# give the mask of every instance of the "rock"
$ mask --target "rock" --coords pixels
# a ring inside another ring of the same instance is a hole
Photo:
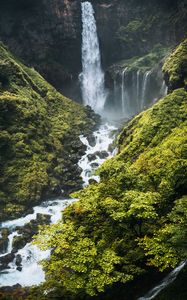
[[[0,270],[6,269],[8,268],[8,264],[13,261],[13,260],[15,257],[14,253],[10,253],[4,256],[0,257]]]
[[[15,263],[17,267],[21,267],[22,259],[21,255],[19,254],[16,255],[16,259]]]
[[[91,178],[90,180],[89,178],[89,184],[94,184],[98,183],[95,179]]]
[[[108,157],[109,155],[107,151],[98,151],[94,153],[94,155],[99,157],[100,159],[104,159]]]
[[[97,158],[95,153],[93,154],[88,154],[88,156],[87,157],[90,162],[96,160]]]
[[[39,225],[48,224],[50,223],[51,219],[51,215],[45,214],[43,214],[37,213],[36,220]]]
[[[100,165],[98,163],[94,163],[94,162],[89,165],[93,168],[96,168]]]
[[[8,245],[8,240],[9,230],[6,228],[4,228],[0,230],[0,253],[6,253]]]
[[[33,220],[31,221],[23,227],[17,227],[16,229],[20,235],[21,236],[15,236],[13,242],[13,251],[14,253],[18,251],[19,249],[23,248],[26,244],[32,240],[33,235],[37,233],[38,231],[38,226],[40,225],[49,224],[51,220],[51,215],[46,214],[42,214],[38,213],[36,217],[36,220]]]
[[[96,144],[96,139],[94,135],[89,135],[87,138],[88,141],[90,146],[94,147]]]

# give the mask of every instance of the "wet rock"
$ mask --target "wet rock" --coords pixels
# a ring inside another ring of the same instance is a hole
[[[104,159],[108,157],[109,155],[107,151],[98,151],[94,153],[94,155],[99,157],[100,159]]]
[[[36,220],[39,225],[48,224],[50,223],[51,219],[51,215],[45,214],[43,214],[37,213]]]
[[[6,228],[4,228],[0,230],[0,254],[6,253],[8,245],[8,240],[9,230]]]
[[[96,145],[96,139],[94,135],[89,135],[87,138],[89,145],[93,147]]]
[[[96,160],[97,158],[96,153],[92,154],[88,154],[88,156],[87,157],[90,162]]]
[[[36,220],[33,220],[31,221],[23,227],[17,227],[16,229],[20,235],[19,236],[15,236],[13,240],[13,251],[14,253],[18,251],[18,250],[22,248],[28,243],[32,240],[33,235],[37,234],[38,230],[38,226],[41,225],[49,224],[51,220],[51,215],[46,214],[42,214],[38,213],[36,217]]]
[[[24,236],[18,236],[14,237],[14,238],[12,246],[13,249],[12,250],[13,253],[16,253],[17,251],[25,246],[27,242],[27,238]]]
[[[17,267],[21,267],[22,259],[21,255],[19,254],[16,255],[16,259],[15,263]]]
[[[90,164],[91,167],[95,169],[96,168],[100,165],[99,164],[94,162]]]
[[[13,261],[15,257],[14,253],[10,253],[4,256],[0,257],[0,270],[6,269],[8,268],[8,264]]]

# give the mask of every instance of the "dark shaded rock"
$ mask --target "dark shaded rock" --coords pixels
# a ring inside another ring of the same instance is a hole
[[[8,264],[13,261],[13,260],[15,257],[14,253],[10,253],[4,256],[0,257],[0,270],[2,270],[8,268]]]
[[[16,255],[16,259],[15,263],[17,267],[20,267],[22,262],[22,258],[20,254],[18,254]]]
[[[88,156],[87,157],[90,162],[96,160],[97,158],[95,153],[93,154],[88,154]]]
[[[9,230],[6,228],[4,228],[0,230],[0,253],[6,253],[6,252],[8,245],[8,240]]]
[[[37,212],[36,221],[39,225],[48,224],[50,223],[51,219],[51,215],[46,214],[42,214],[38,213]]]
[[[100,157],[98,158],[104,159],[108,157],[109,155],[107,151],[98,151],[94,153],[94,155]]]
[[[96,144],[96,139],[94,135],[89,135],[87,138],[88,141],[90,146],[94,147]]]
[[[96,168],[100,165],[97,163],[92,163],[90,165],[92,168]]]
[[[17,227],[16,229],[20,235],[19,236],[15,236],[13,242],[13,251],[14,253],[18,251],[18,250],[22,248],[28,243],[32,240],[33,235],[37,233],[38,231],[38,226],[41,225],[49,224],[51,219],[51,216],[47,214],[42,214],[38,213],[36,217],[36,220],[33,220],[31,221],[23,227]]]
[[[98,183],[95,179],[91,178],[90,180],[89,178],[89,184],[94,184]]]

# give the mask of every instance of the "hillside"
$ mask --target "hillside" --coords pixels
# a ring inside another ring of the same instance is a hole
[[[64,194],[60,191],[64,190],[65,194],[81,187],[82,182],[80,176],[80,171],[76,164],[79,159],[84,152],[84,148],[78,137],[82,133],[88,134],[93,130],[99,118],[89,109],[84,108],[61,95],[33,69],[27,67],[21,63],[1,44],[0,47],[0,157],[0,167],[1,171],[0,184],[0,220],[8,218],[15,218],[25,211],[25,207],[31,207],[40,201],[45,197],[59,196]]]
[[[80,199],[65,210],[62,223],[43,229],[37,239],[41,247],[50,247],[54,248],[53,252],[49,261],[45,261],[44,265],[47,271],[47,282],[43,285],[48,289],[55,288],[56,295],[63,295],[64,291],[66,296],[70,294],[75,295],[75,299],[85,299],[86,295],[93,296],[101,293],[117,283],[126,284],[145,274],[155,268],[161,271],[173,268],[186,258],[186,242],[187,200],[186,196],[187,178],[186,150],[187,140],[187,93],[183,87],[174,90],[151,108],[137,116],[124,127],[118,139],[118,154],[113,158],[105,162],[98,171],[101,179],[100,183],[92,184],[87,188],[73,195]],[[170,79],[177,72],[186,78],[186,68],[175,69],[174,65],[177,58],[186,62],[184,56],[179,56],[180,48],[186,49],[184,41],[176,50],[166,62],[163,69],[170,70]],[[138,294],[134,291],[130,299],[137,299]],[[129,299],[128,293],[123,295],[123,299]],[[172,295],[174,300],[176,295]]]

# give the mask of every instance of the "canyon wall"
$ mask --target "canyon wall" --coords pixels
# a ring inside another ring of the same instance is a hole
[[[0,38],[9,48],[12,51],[27,64],[35,68],[51,83],[59,90],[63,91],[67,95],[77,100],[81,97],[77,78],[81,68],[81,16],[80,1],[70,0],[29,0],[26,2],[22,0],[2,0],[0,4]],[[184,0],[179,0],[175,1],[169,0],[162,1],[158,0],[144,1],[146,0],[116,0],[102,1],[91,0],[94,6],[97,23],[102,56],[102,62],[105,69],[110,65],[122,59],[126,59],[138,55],[144,55],[150,51],[156,44],[160,43],[164,46],[174,45],[185,36],[187,25],[187,2]]]

